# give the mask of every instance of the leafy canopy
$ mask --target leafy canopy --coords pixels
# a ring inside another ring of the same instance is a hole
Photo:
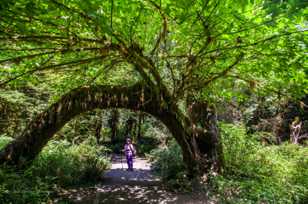
[[[307,39],[307,22],[303,17],[308,13],[304,1],[249,0],[196,0],[192,1],[182,0],[111,0],[107,1],[95,0],[18,0],[14,1],[2,0],[0,8],[1,17],[0,26],[0,86],[17,86],[21,85],[44,86],[61,93],[76,87],[94,84],[123,84],[127,85],[143,80],[154,87],[166,87],[175,102],[187,97],[198,99],[216,100],[220,98],[231,98],[235,96],[240,100],[248,96],[254,91],[259,94],[275,93],[292,97],[300,97],[308,92],[306,49]]]

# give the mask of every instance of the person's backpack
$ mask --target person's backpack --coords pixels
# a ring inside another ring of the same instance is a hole
[[[131,145],[130,143],[129,148],[131,151],[134,157],[136,154],[136,150],[132,144]]]

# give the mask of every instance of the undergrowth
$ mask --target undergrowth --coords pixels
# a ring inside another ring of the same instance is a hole
[[[24,171],[18,171],[10,167],[1,167],[0,172],[0,203],[40,203],[47,202],[49,198],[53,196],[53,192],[59,187],[81,184],[94,181],[100,178],[104,170],[108,169],[109,161],[102,155],[107,150],[101,146],[98,146],[92,138],[78,145],[74,145],[66,141],[50,141],[37,158],[35,159],[30,167]],[[0,137],[0,145],[4,146],[11,139]]]
[[[296,203],[301,204],[308,203],[308,148],[286,143],[278,146],[264,146],[256,139],[257,135],[247,135],[243,126],[239,125],[221,124],[220,127],[224,150],[225,167],[222,175],[210,176],[209,182],[204,187],[211,199],[215,200],[219,203],[279,203],[283,204],[288,203]],[[152,151],[151,157],[154,161],[154,164],[158,173],[166,182],[170,187],[182,190],[187,190],[191,189],[191,184],[185,176],[185,174],[180,147],[173,141],[168,148]]]
[[[246,135],[244,127],[228,124],[221,124],[221,131],[224,150],[225,165],[224,174],[211,178],[211,184],[213,191],[219,195],[221,202],[226,203],[304,203],[308,203],[308,149],[297,145],[287,143],[277,146],[273,145],[269,146],[264,146],[252,135]]]
[[[158,149],[154,149],[148,157],[153,161],[153,166],[156,173],[160,176],[170,189],[182,191],[191,191],[191,183],[186,175],[185,167],[182,160],[182,155],[180,146],[174,141],[176,140],[171,140],[167,148]]]

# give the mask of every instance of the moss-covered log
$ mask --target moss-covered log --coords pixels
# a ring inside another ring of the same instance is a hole
[[[190,173],[194,174],[201,169],[210,168],[201,161],[213,161],[209,158],[215,156],[217,160],[217,155],[212,153],[216,143],[208,130],[206,134],[199,134],[197,140],[191,126],[192,123],[190,119],[184,116],[180,112],[176,105],[166,101],[154,91],[140,83],[130,87],[125,87],[97,86],[80,88],[76,89],[65,95],[57,102],[52,105],[45,111],[39,115],[31,122],[23,133],[15,140],[4,148],[0,153],[0,164],[6,163],[19,166],[23,166],[32,161],[35,157],[47,143],[52,136],[63,127],[66,123],[77,115],[84,112],[98,108],[102,109],[111,108],[122,108],[149,113],[164,123],[178,142],[182,149],[184,162],[187,166]],[[196,142],[205,142],[205,145],[196,144]],[[207,147],[200,149],[203,151],[199,151],[200,147]]]

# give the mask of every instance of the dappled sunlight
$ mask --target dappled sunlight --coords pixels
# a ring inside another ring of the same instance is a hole
[[[62,196],[66,197],[70,202],[86,204],[95,203],[149,203],[174,203],[197,204],[215,203],[217,202],[207,200],[207,195],[200,195],[177,194],[173,192],[167,191],[164,187],[159,185],[153,186],[148,186],[147,183],[140,183],[135,185],[129,184],[121,184],[105,185],[102,183],[94,187],[86,188],[82,188],[66,190],[66,193],[63,193]],[[59,202],[59,200],[55,203]]]
[[[55,201],[57,204],[61,201],[67,200],[74,203],[152,203],[209,203],[206,195],[199,196],[196,198],[191,197],[191,195],[180,194],[173,192],[167,190],[163,185],[160,178],[154,175],[151,168],[151,165],[147,159],[137,157],[134,161],[134,171],[127,171],[127,165],[123,156],[121,159],[121,155],[112,155],[112,166],[102,177],[102,182],[92,187],[65,189],[63,189],[57,194],[62,198]]]
[[[155,183],[160,182],[160,179],[156,176],[154,176],[152,172],[150,163],[145,159],[143,158],[139,158],[139,157],[134,159],[134,171],[127,171],[127,166],[126,161],[124,156],[118,155],[114,155],[112,158],[112,164],[111,169],[104,174],[103,179],[103,180],[107,182],[120,183],[127,182],[131,183],[135,181],[136,182],[146,181],[150,183],[154,182]]]
[[[137,182],[141,181],[154,182],[159,182],[160,180],[160,179],[152,174],[150,170],[135,169],[133,172],[129,171],[126,171],[126,169],[112,169],[108,171],[103,178],[104,181],[108,180],[110,183],[110,180],[114,182],[132,182],[137,181]]]
[[[0,203],[26,204],[31,203],[180,203],[191,204],[206,203],[264,203],[268,204],[285,203],[308,203],[308,117],[307,36],[308,26],[306,18],[307,8],[304,0],[281,1],[275,0],[110,0],[106,1],[92,0],[1,0],[0,9]]]
[[[128,185],[119,184],[115,185],[102,185],[96,186],[96,190],[93,194],[89,196],[85,196],[82,200],[77,200],[81,196],[77,194],[74,198],[74,194],[71,195],[71,199],[72,197],[76,203],[134,203],[159,203],[174,202],[179,198],[171,193],[170,193],[158,186],[134,185]],[[89,195],[88,193],[83,195]]]

